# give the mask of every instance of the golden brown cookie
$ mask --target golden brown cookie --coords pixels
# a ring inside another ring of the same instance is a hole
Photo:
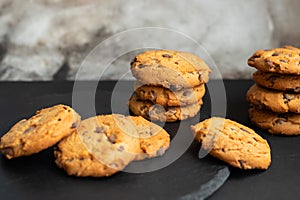
[[[233,166],[243,169],[267,169],[271,162],[271,157],[270,148],[266,140],[265,140],[251,129],[245,126],[231,120],[217,117],[212,117],[214,118],[207,119],[191,127],[195,135],[196,140],[202,143],[202,148],[207,151],[213,156],[219,159],[224,161]]]
[[[299,93],[300,91],[300,76],[298,75],[287,75],[271,73],[261,71],[257,71],[253,74],[253,78],[256,83],[262,86],[272,89],[290,92],[295,92]]]
[[[131,70],[134,77],[139,81],[145,84],[160,86],[173,90],[179,90],[183,88],[190,88],[208,82],[210,70],[204,61],[195,55],[190,53],[171,50],[150,50],[136,56],[131,63]]]
[[[204,84],[202,84],[193,88],[186,88],[176,91],[172,91],[168,89],[162,87],[149,85],[144,85],[141,83],[137,82],[136,81],[134,90],[139,99],[144,100],[149,100],[153,102],[155,104],[159,104],[166,107],[167,106],[186,106],[186,105],[195,103],[201,101],[201,100],[205,93],[205,88]]]
[[[263,109],[263,110],[253,107],[249,109],[249,117],[252,123],[257,126],[268,131],[268,132],[272,134],[289,135],[299,135],[300,133],[300,114],[294,113],[276,113],[269,110]]]
[[[290,112],[300,113],[300,94],[294,93],[290,93],[276,90],[268,89],[262,87],[257,85],[258,84],[254,84],[248,91],[246,97],[247,95],[247,100],[254,105],[261,108],[266,108],[272,110],[273,112],[277,112],[281,113]]]
[[[184,120],[188,118],[193,117],[198,113],[200,109],[202,104],[202,100],[196,103],[185,106],[171,107],[164,107],[158,104],[155,104],[150,101],[146,100],[140,100],[135,94],[130,98],[129,103],[129,107],[132,112],[136,115],[138,115],[150,120],[165,122],[172,122],[180,120]]]
[[[64,169],[69,175],[82,176],[91,176],[96,177],[109,176],[125,168],[131,161],[154,157],[162,155],[169,146],[170,140],[169,134],[165,130],[141,117],[126,116],[115,114],[110,115],[102,115],[83,120],[77,129],[72,135],[66,138],[59,143],[58,148],[54,153],[56,158],[56,165]]]
[[[267,72],[283,74],[295,74],[299,75],[300,73],[300,49],[290,46],[286,46],[282,48],[277,48],[269,50],[259,50],[254,53],[248,60],[248,64],[253,67],[257,68],[259,70]]]
[[[1,138],[0,147],[1,152],[9,159],[22,156],[27,156],[32,154],[37,153],[55,144],[63,138],[71,134],[74,129],[80,121],[80,117],[73,109],[68,106],[64,105],[57,105],[52,107],[46,108],[36,112],[36,115],[27,120],[28,119],[23,119],[16,124]]]

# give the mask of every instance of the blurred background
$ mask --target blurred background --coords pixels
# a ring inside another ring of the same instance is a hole
[[[146,27],[162,27],[176,30],[185,34],[197,41],[206,49],[221,71],[223,78],[250,78],[253,71],[247,64],[247,58],[258,49],[265,49],[287,45],[293,45],[300,48],[300,28],[299,23],[300,1],[294,0],[202,0],[177,1],[173,0],[81,0],[34,0],[30,1],[16,0],[0,0],[0,80],[18,81],[45,80],[74,80],[81,63],[91,50],[102,41],[117,33],[135,28]],[[109,73],[102,74],[104,79],[115,79],[129,68],[130,56],[124,56],[113,63]],[[91,80],[95,78],[95,69],[91,67],[81,79]],[[107,48],[107,54],[113,53],[118,46],[113,44]]]

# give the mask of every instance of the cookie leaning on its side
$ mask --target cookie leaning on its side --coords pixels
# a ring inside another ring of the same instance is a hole
[[[267,169],[271,162],[271,157],[270,148],[266,140],[265,140],[251,129],[245,126],[231,120],[217,117],[212,117],[214,118],[207,119],[191,127],[195,135],[196,140],[202,143],[202,148],[207,151],[213,156],[220,159],[233,166],[238,168],[245,169]]]
[[[80,121],[80,117],[73,109],[68,106],[64,105],[57,105],[52,107],[46,108],[36,112],[36,115],[27,120],[28,119],[24,119],[15,124],[6,134],[1,137],[0,147],[0,151],[9,159],[22,156],[27,156],[32,154],[37,153],[55,144],[65,137],[71,134],[79,123]]]

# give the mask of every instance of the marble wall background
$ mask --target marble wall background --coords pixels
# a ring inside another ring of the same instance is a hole
[[[300,0],[254,0],[250,1],[244,0],[192,0],[186,1],[164,0],[72,0],[34,0],[30,1],[16,0],[0,0],[0,80],[49,80],[74,79],[82,61],[97,44],[115,34],[135,28],[146,27],[163,27],[182,32],[200,43],[208,52],[219,68],[224,78],[250,78],[253,71],[246,63],[247,58],[257,49],[263,49],[286,45],[294,45],[300,47],[300,28],[299,24]],[[117,79],[129,69],[128,61],[132,58],[134,51],[117,59],[103,75],[102,79]],[[89,62],[90,66],[80,78],[88,80],[95,79],[96,70],[104,70],[105,64],[98,58],[97,63]],[[105,55],[113,55],[121,43],[116,39],[107,44]],[[182,44],[178,44],[174,43],[176,49],[182,49]],[[126,41],[134,43],[139,36],[131,41]],[[93,68],[94,64],[101,68]]]

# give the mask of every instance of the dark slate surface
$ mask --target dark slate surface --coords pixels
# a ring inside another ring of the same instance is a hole
[[[207,197],[219,187],[227,178],[229,171],[225,164],[209,156],[202,159],[197,158],[200,145],[194,142],[184,154],[176,161],[170,165],[157,171],[146,173],[128,173],[122,172],[108,178],[79,178],[67,176],[64,172],[55,166],[52,148],[45,150],[38,154],[32,156],[8,160],[0,156],[0,189],[1,199],[127,199],[199,199]],[[286,137],[272,136],[252,126],[247,117],[248,104],[245,99],[245,94],[253,81],[225,81],[227,97],[227,117],[254,128],[263,137],[267,139],[272,149],[272,163],[268,171],[245,171],[229,168],[231,173],[228,179],[221,188],[214,193],[209,199],[300,199],[300,193],[298,188],[300,177],[300,173],[298,169],[300,165],[300,137]],[[0,87],[0,135],[4,134],[16,121],[30,116],[38,109],[59,103],[72,105],[72,82],[41,82],[25,83],[1,82]],[[95,98],[97,114],[111,113],[110,103],[111,92],[115,83],[108,81],[99,83]],[[210,116],[210,102],[208,93],[204,99],[205,103],[201,111],[201,120]],[[178,123],[172,123],[164,126],[173,138],[178,128]],[[186,130],[186,134],[191,134],[189,126],[192,122],[199,121],[199,117],[182,122],[183,130]],[[87,92],[94,83],[90,82],[84,82],[83,92]],[[123,82],[124,88],[132,90],[133,82]],[[91,116],[91,113],[80,113],[85,118]],[[126,107],[126,102],[121,102],[122,106]]]

